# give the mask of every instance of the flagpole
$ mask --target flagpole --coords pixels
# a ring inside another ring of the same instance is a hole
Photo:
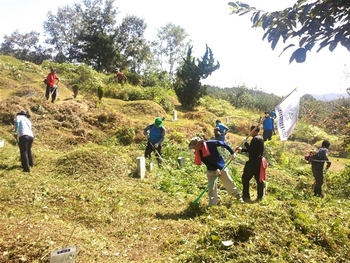
[[[298,89],[298,87],[295,88],[282,100],[279,104],[275,106],[275,108],[279,106],[282,102],[290,96],[294,91]]]

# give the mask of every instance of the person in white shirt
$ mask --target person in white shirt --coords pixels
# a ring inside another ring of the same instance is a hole
[[[32,124],[29,119],[30,115],[24,110],[23,110],[18,113],[17,114],[15,121],[15,125],[14,136],[18,143],[20,151],[21,162],[23,170],[23,172],[27,172],[30,173],[30,167],[33,167],[34,163],[34,160],[32,150],[31,150],[34,137],[32,130]]]

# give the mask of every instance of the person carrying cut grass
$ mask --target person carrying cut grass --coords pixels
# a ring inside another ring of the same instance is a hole
[[[146,159],[147,158],[151,158],[151,154],[154,150],[156,153],[156,159],[158,163],[158,165],[161,165],[162,161],[162,142],[164,141],[166,133],[166,129],[163,125],[163,118],[158,117],[153,124],[149,124],[144,130],[144,135],[148,136],[148,140],[144,155]]]
[[[229,151],[231,155],[230,159],[234,159],[236,155],[233,149],[226,143],[222,141],[218,140],[209,140],[205,141],[198,137],[195,137],[190,140],[189,149],[195,149],[195,158],[194,163],[198,165],[205,164],[207,169],[208,189],[209,202],[209,206],[213,206],[218,204],[217,185],[217,180],[215,180],[218,176],[223,184],[229,195],[234,195],[240,202],[244,202],[243,201],[237,188],[235,183],[229,173],[228,168],[223,169],[225,166],[225,162],[222,156],[218,150],[219,147],[223,147]]]

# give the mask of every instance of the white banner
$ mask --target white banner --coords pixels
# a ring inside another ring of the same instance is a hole
[[[280,138],[281,141],[286,141],[291,134],[296,124],[298,118],[299,108],[300,95],[297,90],[297,88],[291,92],[277,107],[276,105],[275,111],[277,115],[278,120],[277,121],[277,125],[278,131]]]

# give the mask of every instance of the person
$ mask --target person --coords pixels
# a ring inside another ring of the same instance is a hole
[[[275,110],[272,110],[269,115],[271,115],[269,116],[273,119],[276,119],[277,117]]]
[[[148,140],[144,155],[146,159],[147,158],[151,158],[151,154],[154,150],[156,153],[156,159],[158,163],[159,167],[161,165],[162,161],[162,144],[165,138],[166,133],[166,129],[163,125],[163,118],[157,117],[154,123],[149,125],[145,127],[144,131],[144,135],[148,136]]]
[[[121,72],[119,68],[116,69],[116,74],[115,76],[118,83],[121,83],[126,82],[126,76]]]
[[[275,132],[274,125],[274,119],[271,117],[269,112],[267,111],[265,111],[265,117],[263,121],[263,137],[264,141],[271,140],[272,136]]]
[[[215,127],[214,130],[214,137],[216,140],[220,140],[223,134],[220,129],[219,127]]]
[[[225,139],[225,136],[229,130],[229,128],[225,125],[222,123],[221,122],[218,118],[216,121],[216,126],[214,127],[219,127],[220,130],[222,134],[218,139],[218,140],[223,141],[225,141],[226,137]]]
[[[322,142],[321,148],[319,148],[316,152],[316,154],[311,157],[311,162],[312,172],[315,180],[314,187],[314,196],[321,197],[323,197],[322,188],[322,186],[324,182],[324,164],[327,163],[326,168],[327,171],[330,168],[331,164],[327,156],[329,146],[330,148],[330,143],[327,139]]]
[[[253,125],[250,129],[250,133],[252,137],[250,144],[247,141],[247,137],[243,138],[243,143],[245,148],[237,146],[234,151],[241,152],[247,152],[249,157],[249,158],[245,165],[243,170],[242,181],[243,188],[242,197],[244,202],[251,202],[250,196],[249,185],[253,175],[257,184],[257,197],[256,201],[261,201],[263,197],[264,191],[264,184],[263,180],[260,180],[260,174],[261,166],[265,164],[262,162],[264,150],[264,141],[263,136],[259,135],[260,127]]]
[[[57,86],[60,80],[57,76],[56,73],[56,69],[52,68],[49,74],[47,76],[45,80],[47,86],[45,96],[48,101],[50,97],[51,94],[51,100],[52,104],[54,102],[56,98],[58,93]],[[56,81],[57,79],[57,83]]]
[[[225,162],[222,156],[218,150],[219,147],[223,147],[229,151],[231,155],[231,159],[235,159],[236,155],[233,149],[226,143],[222,141],[218,140],[209,140],[205,141],[198,137],[195,137],[190,140],[189,149],[195,149],[195,164],[200,165],[203,163],[206,165],[207,170],[208,190],[209,202],[209,206],[217,205],[218,201],[217,188],[217,182],[216,178],[218,175],[226,190],[230,195],[234,195],[240,202],[243,202],[235,183],[231,177],[227,168],[223,169],[225,166]]]
[[[18,113],[17,114],[15,121],[14,137],[18,142],[19,147],[20,151],[21,163],[23,170],[23,172],[27,172],[30,173],[30,167],[33,167],[34,163],[34,160],[32,150],[32,145],[34,137],[32,129],[32,124],[30,120],[29,121],[30,115],[24,110],[23,110]]]

